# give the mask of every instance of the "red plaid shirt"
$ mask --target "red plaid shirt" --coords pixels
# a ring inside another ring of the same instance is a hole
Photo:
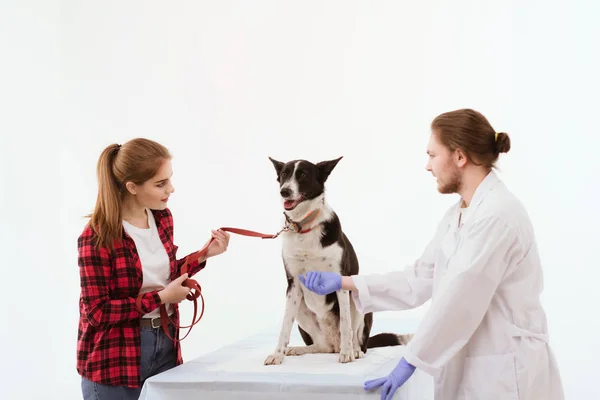
[[[107,248],[95,249],[94,242],[96,236],[88,223],[78,239],[78,259],[81,287],[77,351],[77,370],[80,375],[92,381],[115,386],[140,387],[140,318],[144,315],[137,310],[135,302],[141,288],[143,277],[141,264],[133,239],[123,231],[124,237],[123,241],[114,241],[115,252],[111,255]],[[170,262],[170,279],[173,280],[179,276],[184,259],[176,259],[177,246],[173,242],[173,219],[170,211],[166,209],[161,211],[152,211],[156,222],[160,238],[169,256]],[[141,305],[145,314],[161,306],[157,290],[143,295]],[[206,261],[199,265],[197,261],[188,265],[190,277],[205,267]],[[175,342],[177,365],[183,363],[179,342]],[[175,314],[172,319],[179,324],[179,312],[177,304],[173,304]],[[175,338],[180,336],[177,328]]]

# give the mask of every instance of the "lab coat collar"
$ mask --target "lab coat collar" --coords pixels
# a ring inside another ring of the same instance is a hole
[[[473,215],[475,210],[487,196],[490,192],[500,180],[498,176],[492,169],[487,176],[481,182],[476,189],[471,200],[470,204],[466,213],[460,217],[460,225],[462,225]],[[455,226],[459,225],[458,224],[462,202],[462,197],[458,202],[456,208],[456,212],[454,218],[456,221]]]
[[[473,209],[477,207],[487,196],[491,190],[500,180],[498,176],[492,169],[488,174],[478,186],[474,193],[469,206],[469,209]]]

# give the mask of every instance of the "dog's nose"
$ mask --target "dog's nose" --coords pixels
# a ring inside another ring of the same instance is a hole
[[[284,189],[281,189],[280,193],[282,197],[289,197],[291,194],[291,190],[287,188],[282,188]]]

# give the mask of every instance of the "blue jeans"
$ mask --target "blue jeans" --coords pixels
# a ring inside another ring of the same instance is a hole
[[[140,388],[132,388],[121,386],[112,386],[94,382],[82,377],[82,392],[84,400],[138,400],[141,392],[141,388],[146,379],[176,366],[176,355],[173,342],[166,336],[161,327],[155,329],[149,328],[141,328],[141,364],[140,368],[141,380]],[[169,324],[170,336],[174,336],[174,327]]]

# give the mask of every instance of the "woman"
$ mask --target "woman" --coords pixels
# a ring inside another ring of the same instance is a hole
[[[308,289],[323,295],[342,289],[351,290],[354,301],[363,313],[390,310],[405,310],[420,306],[431,298],[432,302],[417,331],[407,346],[404,357],[388,376],[365,382],[365,391],[381,387],[381,399],[391,399],[397,389],[419,368],[435,378],[435,400],[474,399],[492,399],[563,400],[564,396],[557,364],[548,343],[546,316],[539,299],[543,284],[542,269],[532,225],[523,206],[493,171],[499,154],[510,150],[510,137],[503,132],[497,133],[482,114],[467,108],[439,115],[432,123],[432,132],[427,150],[429,157],[426,169],[436,177],[439,193],[459,193],[461,199],[445,213],[432,240],[418,260],[403,271],[361,276],[342,277],[334,273],[316,272],[299,277]]]
[[[97,166],[99,189],[96,204],[89,222],[78,239],[78,258],[81,285],[79,326],[77,348],[77,369],[82,378],[83,399],[138,399],[145,379],[182,363],[180,343],[171,341],[161,327],[159,308],[163,303],[172,319],[179,326],[178,304],[186,297],[190,289],[181,285],[183,281],[205,267],[207,258],[226,252],[230,234],[219,231],[212,231],[213,240],[204,257],[190,264],[187,274],[181,275],[180,270],[184,260],[176,257],[177,247],[173,241],[173,218],[166,204],[174,189],[171,183],[172,169],[170,152],[159,143],[145,139],[134,139],[122,145],[110,145],[101,153]],[[179,329],[169,324],[171,338],[179,338]]]

